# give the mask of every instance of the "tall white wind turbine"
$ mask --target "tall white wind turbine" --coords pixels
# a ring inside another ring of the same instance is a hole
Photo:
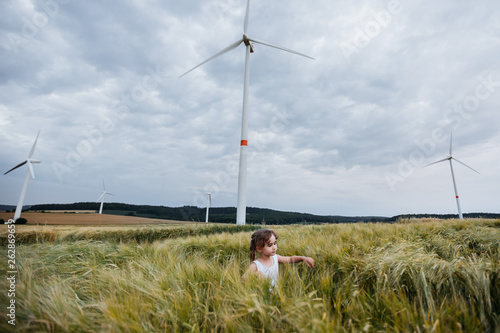
[[[32,159],[40,132],[39,129],[37,136],[33,145],[26,160],[8,171],[4,173],[4,175],[26,164],[28,165],[28,167],[21,193],[18,202],[15,212],[14,217],[14,222],[20,217],[27,188],[30,174],[34,179],[35,177],[34,175],[33,164],[40,163],[42,162],[39,160]]]
[[[102,200],[101,201],[100,207],[99,214],[102,214],[102,212],[104,200],[105,195],[111,195],[115,196],[115,195],[111,193],[106,191],[105,186],[104,180],[102,180],[103,184],[103,191],[101,195],[98,200]]]
[[[455,160],[456,162],[461,164],[475,172],[479,174],[480,173],[469,166],[458,160],[452,156],[452,136],[451,134],[450,141],[449,156],[445,158],[427,165],[425,167],[438,163],[446,161],[449,161],[451,172],[453,183],[455,194],[458,212],[459,215],[459,219],[463,219],[463,217],[460,204],[459,197],[456,184],[453,167],[452,162],[452,160]]]
[[[250,63],[249,61],[250,53],[254,53],[253,44],[251,43],[256,43],[274,48],[312,59],[314,60],[314,58],[308,56],[290,49],[252,38],[247,35],[249,19],[250,0],[247,0],[246,13],[245,13],[243,34],[242,38],[231,44],[211,57],[191,69],[182,75],[181,77],[208,62],[236,48],[243,42],[246,46],[245,69],[243,96],[243,101],[242,122],[240,148],[240,160],[239,165],[238,188],[237,211],[237,225],[244,225],[246,222],[246,183],[248,135],[248,104],[249,82]]]
[[[206,193],[208,199],[207,203],[206,216],[206,221],[204,222],[208,223],[209,217],[209,209],[211,206],[211,193]]]

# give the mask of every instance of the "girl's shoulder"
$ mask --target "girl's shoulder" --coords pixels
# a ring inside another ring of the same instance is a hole
[[[253,260],[250,264],[249,270],[250,269],[252,271],[256,271],[258,270],[257,263],[254,261]]]
[[[263,264],[257,259],[251,262],[251,266],[254,265],[256,267],[263,266]]]

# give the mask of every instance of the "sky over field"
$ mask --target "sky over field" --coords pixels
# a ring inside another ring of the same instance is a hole
[[[497,1],[413,1],[403,0],[347,1],[251,0],[249,36],[311,55],[315,61],[257,44],[251,57],[250,80],[247,206],[326,215],[389,215],[421,213],[457,214],[449,162],[423,167],[449,155],[450,136],[453,132],[453,156],[481,173],[477,174],[456,162],[454,169],[463,212],[500,212],[500,8]],[[33,158],[42,160],[29,184],[25,204],[64,203],[98,201],[105,180],[106,189],[117,197],[107,196],[105,201],[178,207],[186,205],[205,206],[205,192],[211,192],[213,207],[236,206],[245,49],[243,45],[180,78],[183,73],[242,37],[246,0],[122,1],[22,0],[0,2],[0,163],[2,174],[26,159],[39,129],[40,134]],[[16,205],[26,172],[26,165],[0,178],[0,204]]]

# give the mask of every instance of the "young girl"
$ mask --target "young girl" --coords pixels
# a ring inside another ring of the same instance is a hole
[[[260,229],[252,234],[250,245],[250,259],[251,263],[249,269],[250,272],[255,273],[262,277],[269,278],[273,287],[277,287],[279,268],[279,263],[295,263],[303,261],[307,266],[313,268],[314,266],[314,261],[311,257],[297,256],[281,256],[276,254],[277,248],[277,242],[278,236],[274,231],[266,229]],[[260,254],[257,260],[255,260],[255,255],[257,251]]]

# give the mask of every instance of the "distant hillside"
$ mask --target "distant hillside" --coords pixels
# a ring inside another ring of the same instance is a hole
[[[414,219],[428,218],[451,219],[459,218],[457,214],[410,214],[408,215],[400,215],[389,218],[384,221],[387,222],[395,222],[399,220],[405,219],[409,219],[416,218]],[[466,213],[462,215],[465,218],[477,218],[496,219],[500,219],[500,214],[496,213]]]
[[[443,219],[448,219],[457,218],[457,215],[416,214],[412,215],[400,215],[392,217],[362,216],[353,217],[339,216],[323,216],[303,213],[278,211],[270,209],[247,207],[247,224],[300,224],[323,223],[345,223],[368,222],[384,222],[391,223],[402,219],[431,217]],[[192,221],[205,222],[206,209],[192,206],[174,207],[143,205],[138,205],[119,203],[105,203],[103,213],[115,215],[124,215],[162,219],[185,221]],[[98,210],[100,205],[98,202],[79,202],[81,203],[63,204],[47,204],[33,205],[30,209],[35,211],[54,210]],[[209,220],[212,222],[229,223],[235,223],[236,215],[236,207],[211,207]],[[464,214],[464,217],[471,218],[500,218],[500,214],[482,213],[472,213],[470,214]]]

